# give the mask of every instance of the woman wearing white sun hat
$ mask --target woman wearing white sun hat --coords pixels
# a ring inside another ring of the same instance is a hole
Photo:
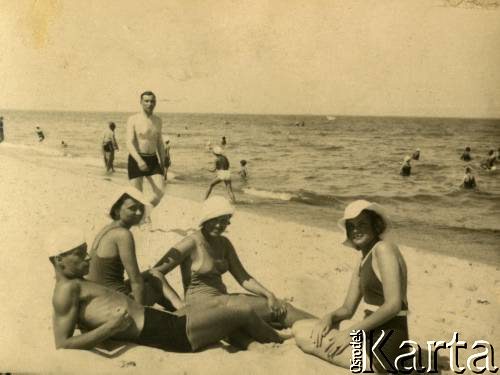
[[[343,244],[361,252],[362,257],[354,270],[347,295],[342,306],[319,320],[302,321],[295,324],[293,328],[296,341],[299,347],[306,352],[317,356],[339,366],[350,368],[351,350],[346,350],[352,339],[350,333],[354,330],[366,331],[369,348],[381,337],[383,329],[386,333],[391,330],[392,334],[384,345],[383,351],[388,361],[378,352],[383,364],[374,359],[374,365],[377,371],[393,370],[396,357],[406,352],[405,349],[398,349],[401,342],[408,339],[407,316],[408,311],[407,292],[407,274],[406,265],[397,245],[384,239],[390,227],[390,222],[382,206],[365,200],[358,200],[349,204],[338,224],[345,236]],[[352,318],[363,297],[365,304],[365,316],[362,321],[353,323],[346,329],[339,330],[340,322]]]
[[[165,274],[180,265],[185,292],[185,302],[189,304],[209,300],[234,301],[239,304],[248,305],[265,321],[285,328],[291,327],[296,320],[315,318],[314,316],[278,299],[273,293],[261,284],[246,271],[239,258],[230,240],[223,235],[234,213],[234,208],[224,197],[214,196],[204,202],[201,212],[199,224],[199,229],[185,238],[168,251],[166,255],[157,263],[156,268]],[[251,294],[229,294],[225,285],[222,280],[222,275],[228,270],[239,284]]]

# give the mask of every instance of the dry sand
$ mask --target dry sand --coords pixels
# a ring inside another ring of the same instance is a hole
[[[41,247],[46,233],[65,222],[96,229],[105,221],[104,212],[117,185],[81,170],[43,167],[5,155],[0,155],[2,175],[0,186],[2,197],[0,236],[2,243],[0,324],[0,371],[59,372],[69,373],[96,372],[116,373],[153,371],[158,373],[179,374],[215,373],[220,374],[316,374],[349,373],[303,353],[290,340],[278,348],[271,348],[258,352],[231,352],[221,347],[214,347],[197,354],[176,354],[134,345],[116,358],[106,358],[93,352],[54,349],[51,322],[51,298],[55,274]],[[342,246],[339,233],[237,211],[227,232],[248,271],[279,297],[291,299],[294,304],[317,315],[322,315],[340,305],[344,298],[352,269],[359,254],[353,250]],[[410,337],[421,343],[431,340],[450,340],[454,331],[470,343],[478,339],[487,340],[498,348],[500,272],[499,268],[401,246],[409,271]],[[200,203],[168,195],[154,212],[153,220],[160,223],[168,232],[135,229],[140,267],[144,268],[150,265],[181,237],[181,232],[195,225]],[[182,291],[178,270],[168,277],[178,290]],[[241,289],[227,274],[225,279],[231,292]],[[466,355],[460,357],[463,365]]]

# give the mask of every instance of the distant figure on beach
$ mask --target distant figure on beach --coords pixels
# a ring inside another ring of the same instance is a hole
[[[249,306],[265,321],[281,328],[289,328],[298,320],[315,318],[313,315],[298,309],[289,303],[279,299],[269,290],[247,272],[230,240],[223,235],[230,222],[234,209],[227,199],[220,196],[209,197],[203,204],[199,225],[199,229],[186,237],[171,248],[161,260],[155,265],[155,269],[166,275],[180,265],[185,294],[185,301],[187,305],[210,301],[241,306]],[[228,271],[249,294],[237,293],[229,293],[222,279],[222,275]],[[245,348],[249,344],[248,335],[242,331],[240,337],[233,337],[237,342],[231,342],[237,346]]]
[[[185,307],[173,313],[144,306],[124,294],[87,280],[83,277],[89,272],[89,256],[87,252],[87,243],[80,232],[70,227],[51,232],[45,246],[46,253],[55,271],[56,280],[52,298],[53,314],[52,322],[56,349],[91,349],[110,338],[173,352],[194,352],[206,347],[238,332],[244,332],[259,343],[279,343],[283,341],[276,331],[261,319],[249,306],[241,305],[231,301],[227,304],[210,302]],[[82,333],[75,335],[76,328],[80,328]]]
[[[212,153],[216,156],[215,165],[215,169],[209,169],[210,172],[216,172],[216,178],[211,182],[206,194],[205,199],[208,199],[214,187],[221,182],[224,182],[228,194],[232,202],[234,203],[236,202],[234,193],[232,189],[230,170],[229,171],[230,164],[228,158],[224,155],[223,155],[221,147],[216,146],[212,148]]]
[[[461,156],[461,160],[466,161],[470,161],[472,160],[471,153],[471,148],[468,146],[467,146]]]
[[[3,118],[4,117],[0,116],[0,143],[4,141],[4,127]]]
[[[400,174],[403,176],[410,176],[411,174],[411,167],[410,160],[411,162],[411,157],[407,155],[408,156],[405,156],[403,163],[401,167]]]
[[[63,139],[61,142],[61,147],[63,148],[67,148],[68,146]]]
[[[420,150],[421,149],[417,148],[412,155],[412,159],[415,160],[419,160],[420,156]]]
[[[143,180],[145,177],[150,184],[155,197],[151,200],[153,206],[158,205],[164,194],[165,185],[164,176],[164,163],[165,157],[164,142],[162,136],[162,120],[157,116],[153,114],[154,109],[156,105],[156,97],[154,93],[150,91],[145,91],[140,96],[140,101],[142,108],[142,112],[129,117],[127,124],[127,147],[129,152],[128,163],[128,177],[132,186],[141,191],[143,190]]]
[[[240,163],[240,169],[239,173],[241,177],[243,180],[247,180],[248,177],[247,162],[246,160],[241,160]]]
[[[39,126],[36,126],[36,133],[39,139],[39,143],[40,142],[44,141],[45,137],[45,136],[42,130]]]
[[[390,226],[389,219],[380,205],[363,200],[358,200],[349,204],[345,209],[344,216],[337,222],[345,236],[344,245],[354,248],[361,256],[352,274],[351,281],[343,305],[318,320],[306,320],[295,323],[293,331],[297,345],[305,352],[316,356],[336,365],[349,369],[351,364],[351,349],[349,349],[353,330],[363,330],[367,336],[366,344],[368,353],[373,350],[379,360],[374,357],[373,362],[377,372],[394,372],[394,362],[397,356],[407,352],[407,348],[400,349],[401,342],[408,340],[408,329],[407,316],[409,308],[407,298],[407,268],[402,255],[397,245],[383,238]],[[339,325],[342,321],[351,319],[355,313],[362,298],[366,306],[364,320],[357,322],[353,322],[340,331]],[[383,355],[381,346],[375,347],[377,341],[383,337],[385,330],[387,340],[383,345]],[[392,331],[391,335],[387,337],[387,331]]]
[[[464,179],[463,177],[462,187],[465,189],[472,189],[476,188],[476,183],[474,175],[473,176],[471,167],[466,167],[465,172]]]
[[[165,147],[164,145],[165,151],[164,171],[164,179],[167,180],[167,176],[168,170],[171,165],[171,160],[170,147],[171,149],[170,143],[170,139],[167,137],[165,141]]]
[[[87,279],[129,296],[142,305],[151,306],[156,303],[171,312],[183,306],[183,303],[177,294],[168,284],[163,276],[158,277],[148,272],[140,273],[136,253],[134,237],[131,231],[131,227],[139,224],[147,214],[146,210],[150,208],[149,203],[142,193],[132,186],[120,191],[112,202],[108,214],[113,221],[101,229],[95,238],[90,251],[91,256],[89,273]],[[128,280],[124,281],[124,271],[128,276]]]
[[[105,131],[102,138],[102,149],[106,171],[107,173],[115,172],[114,167],[114,158],[115,150],[119,149],[118,145],[116,141],[115,134],[116,124],[113,122],[109,122],[108,127]]]
[[[221,146],[226,146],[227,142],[226,138],[224,135],[221,140]]]
[[[488,155],[486,159],[482,161],[480,166],[484,169],[491,170],[496,169],[495,165],[496,159],[496,155],[494,150],[492,148],[488,153]]]

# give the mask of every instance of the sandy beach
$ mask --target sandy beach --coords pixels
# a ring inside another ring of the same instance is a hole
[[[278,348],[267,348],[258,352],[233,352],[228,348],[215,346],[197,354],[175,354],[149,348],[130,345],[119,355],[111,359],[90,351],[55,350],[51,324],[51,298],[55,273],[41,248],[46,233],[63,223],[73,223],[91,231],[97,229],[106,221],[105,210],[113,193],[118,187],[117,183],[63,165],[56,168],[41,166],[3,154],[0,158],[2,173],[0,188],[3,197],[0,235],[3,243],[0,286],[3,298],[0,308],[2,319],[0,323],[0,371],[85,373],[90,372],[118,373],[151,371],[174,374],[223,373],[268,374],[274,373],[303,374],[349,373],[301,352],[290,339]],[[237,212],[227,233],[247,269],[278,296],[291,300],[294,304],[319,316],[339,306],[343,300],[357,253],[351,249],[342,246],[339,233],[282,221],[249,213]],[[410,336],[423,345],[429,340],[450,340],[454,331],[459,332],[460,338],[468,342],[483,339],[498,347],[500,273],[499,268],[401,246],[409,271]],[[150,231],[144,228],[135,229],[138,256],[141,269],[151,265],[190,228],[195,226],[200,203],[169,195],[167,187],[167,196],[154,212],[153,219],[161,222],[162,231]],[[168,277],[177,290],[181,291],[180,272],[175,271]],[[225,278],[230,291],[241,290],[227,274]],[[355,320],[362,316],[359,308]],[[332,226],[337,217],[332,217]]]

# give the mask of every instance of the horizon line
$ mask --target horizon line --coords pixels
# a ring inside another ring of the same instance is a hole
[[[344,117],[364,117],[387,118],[416,118],[439,119],[456,119],[479,120],[500,120],[500,115],[496,117],[458,116],[421,115],[383,115],[361,114],[345,114],[323,113],[256,113],[234,112],[193,112],[171,111],[167,112],[157,111],[156,114],[161,114],[165,115],[172,114],[209,115],[233,115],[256,116],[301,116],[318,117],[323,116]],[[73,113],[117,113],[132,114],[140,111],[125,111],[121,110],[117,111],[111,110],[86,110],[64,109],[0,109],[0,117],[3,112],[50,112]]]

